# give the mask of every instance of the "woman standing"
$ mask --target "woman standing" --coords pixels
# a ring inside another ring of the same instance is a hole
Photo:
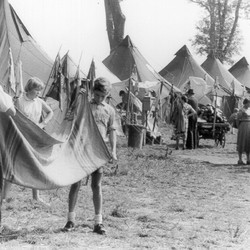
[[[173,118],[175,131],[176,139],[176,148],[178,151],[179,147],[179,139],[182,138],[183,142],[183,151],[186,147],[186,142],[188,127],[188,118],[196,114],[196,112],[187,102],[188,98],[184,95],[180,97],[178,97],[176,98],[175,103],[173,114]]]
[[[238,111],[237,118],[238,131],[237,140],[237,148],[239,160],[238,161],[238,165],[243,165],[244,163],[242,159],[243,152],[244,154],[245,152],[247,159],[246,165],[250,165],[250,101],[246,97],[243,102],[243,108]]]

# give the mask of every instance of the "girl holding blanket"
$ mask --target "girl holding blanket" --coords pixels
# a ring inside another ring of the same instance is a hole
[[[33,77],[28,80],[28,81],[25,87],[25,93],[18,98],[16,102],[16,107],[25,115],[31,120],[39,126],[39,127],[44,128],[46,125],[51,119],[53,115],[53,112],[49,105],[39,97],[40,93],[44,87],[44,84],[39,78]],[[39,196],[39,191],[35,189],[32,190],[33,195],[33,199],[41,202],[44,203],[44,202]],[[46,114],[44,118],[42,120],[42,111]]]

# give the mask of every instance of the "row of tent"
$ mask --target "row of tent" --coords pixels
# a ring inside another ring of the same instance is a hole
[[[160,72],[156,72],[133,43],[127,35],[120,44],[111,51],[109,56],[103,60],[103,64],[121,81],[113,84],[118,92],[118,86],[122,86],[121,82],[127,82],[133,75],[135,80],[140,83],[140,86],[147,88],[153,88],[156,93],[160,95],[160,99],[166,98],[172,90],[176,92],[182,92],[189,88],[193,88],[199,101],[204,104],[210,102],[215,94],[219,96],[235,96],[241,98],[247,94],[246,89],[250,89],[250,70],[246,58],[243,58],[228,70],[224,66],[211,52],[201,66],[196,61],[191,54],[186,45],[177,51],[173,60],[165,67]],[[47,90],[50,88],[51,82],[49,82],[50,75],[53,67],[53,62],[33,38],[11,5],[5,0],[0,0],[0,54],[1,58],[0,65],[0,84],[7,90],[9,82],[10,47],[12,52],[14,66],[17,68],[19,60],[22,62],[23,79],[24,85],[31,76],[38,76],[43,82],[48,83]],[[68,58],[71,77],[75,77],[77,66],[67,54]],[[81,77],[86,78],[85,74],[81,71]]]
[[[141,88],[145,82],[145,89],[148,85],[152,89],[153,84],[148,84],[148,82],[154,83],[164,83],[158,85],[158,91],[161,87],[160,99],[164,99],[168,93],[169,95],[170,86],[174,86],[174,91],[178,91],[184,93],[190,88],[194,89],[196,97],[199,103],[204,105],[214,103],[216,98],[217,103],[224,112],[226,116],[230,116],[235,106],[238,105],[240,100],[248,95],[247,91],[250,87],[249,83],[250,71],[247,61],[244,57],[229,70],[216,58],[212,52],[208,55],[206,60],[200,66],[191,54],[186,45],[177,51],[173,60],[158,73],[150,65],[132,42],[128,35],[110,54],[103,62],[108,69],[122,80],[124,81],[124,85],[120,83],[114,83],[116,95],[117,96],[118,90],[124,88],[126,80],[134,74],[133,65],[136,65],[136,70],[137,80],[142,83]]]

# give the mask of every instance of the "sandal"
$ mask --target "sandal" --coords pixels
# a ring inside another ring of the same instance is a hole
[[[241,160],[239,160],[237,164],[240,165],[244,165],[244,162]]]

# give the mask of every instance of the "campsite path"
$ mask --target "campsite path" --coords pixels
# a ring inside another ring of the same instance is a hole
[[[198,149],[192,150],[185,150],[181,151],[181,152],[174,149],[173,149],[172,153],[173,155],[177,155],[182,158],[187,159],[192,159],[192,160],[204,163],[208,163],[216,165],[236,165],[238,160],[238,157],[236,149],[236,143],[237,135],[229,134],[226,135],[227,141],[225,147],[223,148],[220,146],[215,146],[214,142],[211,138],[211,140],[200,140],[200,145]],[[245,158],[243,155],[243,159],[245,160]]]

